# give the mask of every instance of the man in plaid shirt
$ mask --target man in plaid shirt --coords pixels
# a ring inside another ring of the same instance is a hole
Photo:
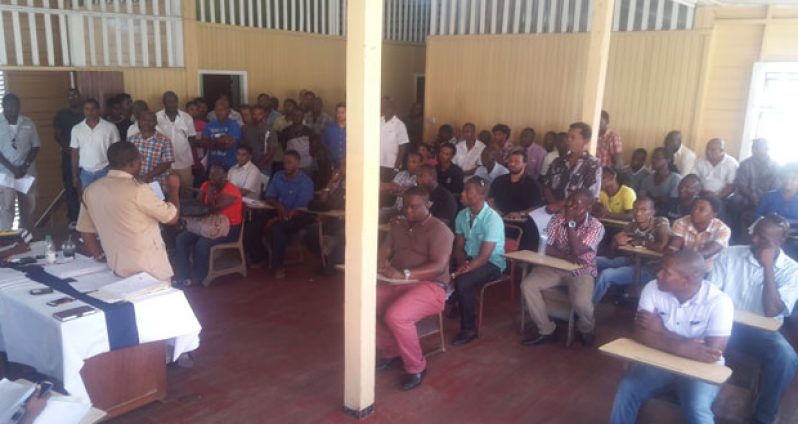
[[[128,141],[135,144],[141,156],[142,164],[141,170],[138,179],[147,183],[157,180],[163,189],[169,169],[174,161],[174,156],[172,142],[165,136],[154,129],[157,122],[156,115],[150,111],[143,111],[138,119],[139,133],[130,137]]]
[[[522,345],[530,346],[556,342],[556,324],[548,318],[545,302],[542,295],[542,291],[559,286],[567,286],[573,307],[579,319],[577,323],[578,335],[583,345],[590,346],[594,341],[594,309],[592,301],[594,282],[597,275],[596,262],[596,253],[598,245],[604,234],[604,227],[598,220],[589,214],[594,202],[594,195],[588,190],[583,188],[573,192],[566,200],[564,210],[553,217],[548,226],[548,239],[546,249],[546,255],[566,260],[581,266],[578,270],[568,271],[542,266],[535,267],[523,281],[521,287],[525,302],[533,321],[538,329],[538,335],[529,337],[521,341]]]
[[[620,171],[623,167],[623,147],[621,139],[619,135],[608,128],[610,121],[609,115],[606,111],[602,110],[596,152],[596,156],[599,161],[601,167],[608,166]]]

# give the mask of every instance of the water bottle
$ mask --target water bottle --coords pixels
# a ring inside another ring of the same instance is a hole
[[[76,250],[76,246],[72,239],[70,234],[67,240],[63,243],[62,248],[63,255],[65,259],[73,259],[75,255]]]
[[[538,253],[545,256],[548,237],[547,233],[542,233],[539,238],[539,242]]]
[[[46,262],[49,264],[54,264],[56,261],[56,250],[51,236],[47,235],[45,239],[44,253]]]

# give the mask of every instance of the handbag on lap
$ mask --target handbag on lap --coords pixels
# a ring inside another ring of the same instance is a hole
[[[226,215],[215,214],[200,218],[186,218],[185,221],[186,222],[185,229],[190,232],[212,240],[227,236],[230,230],[230,222]]]

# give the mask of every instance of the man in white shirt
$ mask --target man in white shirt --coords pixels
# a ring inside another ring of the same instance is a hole
[[[721,199],[724,199],[734,192],[735,188],[734,182],[739,163],[733,158],[725,153],[725,140],[718,138],[713,138],[707,143],[704,158],[697,161],[693,172],[697,174],[702,181],[704,189],[713,193]]]
[[[157,131],[171,139],[175,159],[171,169],[180,179],[181,187],[189,191],[193,184],[192,170],[193,160],[191,144],[197,136],[192,117],[187,113],[178,109],[179,101],[178,97],[173,91],[166,91],[161,98],[164,108],[156,113],[157,123]]]
[[[732,331],[734,307],[730,298],[711,283],[703,280],[705,270],[704,259],[698,252],[684,250],[665,256],[656,280],[649,282],[642,291],[635,321],[634,339],[652,348],[697,361],[708,363],[723,363],[723,353]],[[715,423],[711,406],[719,391],[719,386],[675,374],[649,365],[635,364],[627,371],[616,392],[610,423],[615,424],[627,424],[636,422],[639,409],[646,400],[668,390],[674,390],[679,400],[685,421],[689,423]]]
[[[496,145],[490,145],[483,149],[481,156],[481,164],[477,169],[474,175],[483,179],[487,183],[486,191],[490,194],[490,187],[493,181],[499,176],[509,174],[509,170],[497,161],[502,153]]]
[[[388,97],[383,97],[381,107],[382,114],[380,132],[380,182],[390,182],[401,167],[402,161],[408,148],[409,138],[405,124],[396,116],[394,101]]]
[[[682,144],[682,136],[680,131],[674,130],[667,133],[664,143],[664,147],[666,151],[673,159],[673,161],[677,168],[677,173],[683,176],[693,173],[697,156],[692,150]]]
[[[40,141],[35,124],[26,116],[20,115],[21,101],[16,95],[9,93],[2,98],[3,113],[0,117],[0,175],[9,183],[16,179],[27,175],[36,177],[36,172],[34,161],[40,149]],[[19,228],[31,229],[32,217],[35,207],[36,193],[35,184],[25,193],[16,191],[13,187],[0,186],[0,230],[10,230],[13,224],[15,199],[19,201],[20,217]]]
[[[798,296],[798,264],[780,249],[789,234],[790,227],[788,222],[776,214],[767,215],[755,224],[751,240],[751,246],[731,246],[719,254],[714,263],[711,279],[723,292],[730,296],[736,309],[781,320],[790,314]],[[781,401],[798,369],[798,356],[790,344],[780,332],[763,330],[743,325],[736,325],[729,343],[729,350],[742,352],[760,362],[762,370],[759,394],[751,423],[773,423]]]
[[[250,146],[245,144],[240,144],[237,149],[237,164],[230,168],[228,172],[228,181],[238,188],[243,196],[248,198],[257,199],[260,197],[261,189],[263,182],[263,175],[255,164],[251,162],[252,154],[252,150]]]
[[[74,126],[71,132],[70,148],[72,153],[73,186],[80,192],[93,182],[107,175],[108,171],[108,164],[107,151],[110,145],[120,140],[117,127],[109,122],[100,118],[100,105],[95,99],[87,99],[84,103],[84,114],[86,118],[80,123]]]
[[[476,129],[474,123],[466,123],[463,127],[461,132],[463,139],[456,144],[456,151],[452,162],[460,167],[466,176],[470,176],[474,174],[480,162],[481,153],[485,148],[485,144],[476,139]]]

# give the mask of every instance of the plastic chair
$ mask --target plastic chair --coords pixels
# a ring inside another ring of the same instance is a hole
[[[245,279],[247,276],[247,267],[243,241],[245,229],[245,220],[242,221],[237,241],[219,244],[211,247],[209,258],[209,270],[207,275],[202,282],[203,286],[209,286],[212,281],[216,278],[222,276],[236,273],[241,274]],[[224,254],[228,252],[233,252],[237,254],[240,263],[234,265],[219,267],[217,265],[217,260],[225,259]]]
[[[515,267],[509,268],[509,274],[505,274],[501,277],[486,284],[481,287],[478,300],[478,309],[477,334],[479,335],[484,314],[484,302],[485,292],[487,288],[506,282],[510,282],[510,287],[511,305],[515,303],[515,286],[513,283],[515,275]],[[520,226],[509,224],[505,224],[505,252],[512,252],[518,250],[523,234],[523,230]],[[514,232],[515,236],[511,236]]]

